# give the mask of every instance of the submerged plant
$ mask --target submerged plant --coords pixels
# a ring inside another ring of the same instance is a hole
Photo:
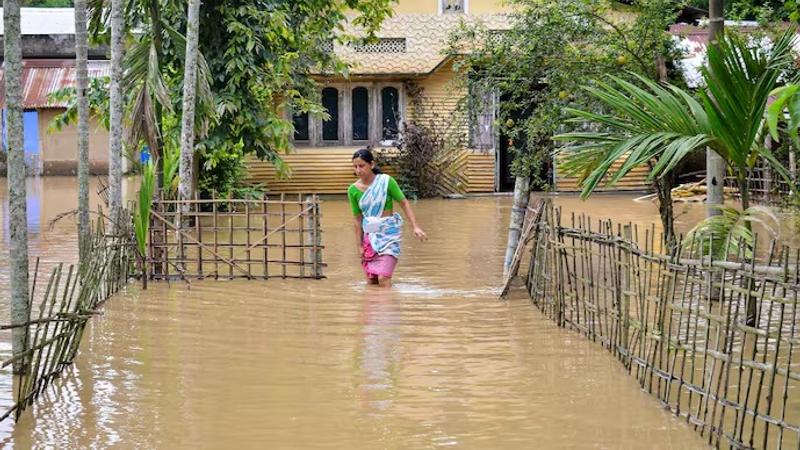
[[[696,256],[710,256],[715,259],[725,259],[729,256],[737,255],[746,259],[752,259],[755,246],[755,237],[751,224],[756,223],[761,224],[773,238],[778,238],[780,223],[778,218],[770,208],[763,206],[752,206],[743,211],[730,207],[719,205],[720,215],[710,217],[697,224],[688,234],[684,242],[684,248],[691,248]]]
[[[148,161],[143,167],[138,202],[134,215],[134,229],[137,247],[137,251],[142,270],[143,284],[146,288],[146,255],[146,246],[150,220],[153,195],[155,187],[155,167],[152,161]]]

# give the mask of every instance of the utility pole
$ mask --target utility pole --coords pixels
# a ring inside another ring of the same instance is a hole
[[[721,211],[715,206],[724,204],[724,183],[726,171],[726,165],[724,161],[716,152],[707,147],[706,156],[707,217],[709,217],[721,214]],[[709,35],[708,46],[716,45],[718,40],[722,38],[724,27],[724,13],[723,15],[724,0],[709,0]]]

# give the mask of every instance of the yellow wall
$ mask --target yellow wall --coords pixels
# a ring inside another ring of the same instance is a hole
[[[45,174],[60,175],[74,174],[77,166],[77,130],[74,125],[65,127],[60,131],[48,132],[48,127],[54,117],[64,111],[59,109],[39,110],[39,118],[40,156]],[[90,121],[90,170],[94,173],[107,173],[109,143],[109,134],[97,120],[93,118]]]
[[[421,107],[415,110],[413,103],[409,98],[408,117],[422,123],[430,123],[431,121],[452,123],[456,112],[459,100],[464,95],[463,90],[452,82],[455,76],[452,62],[447,62],[429,76],[414,82],[422,89]],[[466,128],[462,128],[462,132],[466,133]],[[458,122],[464,120],[456,118]]]
[[[438,14],[438,4],[439,0],[399,0],[394,9],[395,13],[406,14],[413,13],[434,14]],[[477,14],[500,13],[510,11],[510,7],[503,5],[501,0],[466,0],[468,5],[467,10],[469,14]]]

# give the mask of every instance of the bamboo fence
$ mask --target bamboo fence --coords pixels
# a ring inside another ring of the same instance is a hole
[[[660,238],[654,229],[643,230],[573,215],[564,227],[560,211],[546,202],[529,239],[530,256],[525,281],[532,303],[560,326],[576,330],[612,353],[647,392],[658,398],[666,408],[687,422],[713,446],[732,448],[800,447],[800,372],[798,316],[798,292],[800,288],[800,251],[772,244],[767,251],[754,251],[765,256],[757,262],[735,255],[720,261],[698,252],[697,242],[670,255],[660,254]]]
[[[147,253],[149,279],[194,278],[245,278],[249,279],[290,278],[324,278],[323,269],[320,216],[320,201],[317,195],[306,196],[282,194],[274,197],[265,196],[260,199],[237,199],[221,198],[178,200],[158,200],[153,204]]]
[[[760,159],[753,168],[748,171],[747,182],[748,188],[752,201],[756,203],[783,207],[796,206],[796,194],[798,190],[796,181],[787,180],[771,167],[767,161]],[[726,186],[736,188],[736,195],[738,195],[738,183],[734,177],[728,177],[725,182]],[[797,180],[796,170],[790,163],[789,172],[791,180]]]
[[[46,283],[42,285],[45,276],[37,258],[32,276],[28,322],[20,324],[1,325],[0,331],[23,327],[28,329],[26,350],[3,361],[0,367],[4,368],[18,361],[23,360],[21,373],[14,375],[15,403],[0,416],[0,421],[14,415],[15,419],[36,399],[58,375],[73,362],[78,350],[87,321],[94,315],[105,301],[125,286],[129,278],[134,275],[135,249],[132,232],[130,227],[112,235],[105,232],[102,220],[97,220],[85,259],[79,266],[60,263],[53,268]],[[120,223],[130,224],[130,218],[125,211]]]

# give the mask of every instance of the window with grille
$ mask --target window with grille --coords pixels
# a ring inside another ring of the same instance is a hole
[[[294,136],[295,141],[309,141],[309,116],[307,112],[306,113],[296,114],[293,116]]]
[[[329,41],[326,41],[321,44],[321,48],[322,52],[327,53],[333,53],[334,49],[334,44],[332,40],[327,40]]]
[[[490,45],[496,46],[501,44],[505,36],[509,32],[506,30],[490,30],[487,35],[487,40]]]
[[[367,88],[363,87],[357,87],[352,90],[352,140],[369,140],[369,94]]]
[[[390,141],[398,138],[399,96],[398,89],[393,87],[386,87],[381,90],[382,127],[382,139]]]
[[[442,13],[446,14],[451,13],[464,13],[464,0],[441,0],[441,9]]]
[[[355,51],[359,53],[406,53],[406,38],[380,38],[377,42],[371,43],[356,44],[354,47]]]
[[[338,110],[338,91],[336,88],[329,87],[322,89],[322,105],[326,110],[329,116],[329,120],[324,120],[322,124],[322,139],[328,141],[334,141],[339,139],[338,134],[339,111]]]
[[[472,148],[486,150],[493,148],[495,139],[494,129],[493,125],[495,117],[495,94],[493,89],[484,83],[479,83],[475,82],[470,87],[471,94],[469,103],[470,113],[469,141]]]

